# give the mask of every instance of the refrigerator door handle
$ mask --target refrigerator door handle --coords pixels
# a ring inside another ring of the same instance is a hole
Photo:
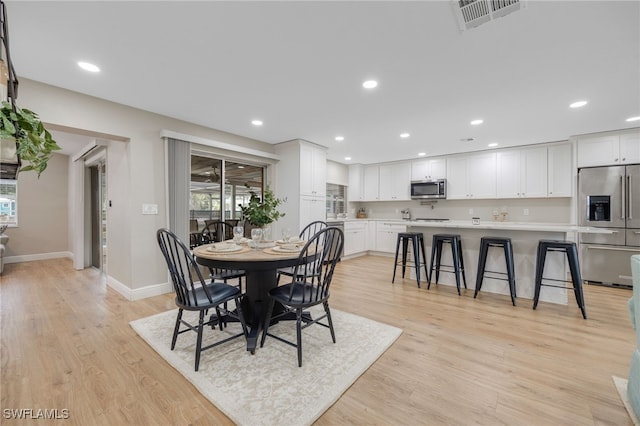
[[[625,201],[625,185],[624,176],[620,176],[621,197],[621,219],[625,219],[626,204]]]
[[[628,200],[627,205],[628,219],[633,219],[632,214],[633,209],[632,204],[632,196],[633,192],[631,182],[632,182],[631,177],[630,175],[627,175],[627,190]]]

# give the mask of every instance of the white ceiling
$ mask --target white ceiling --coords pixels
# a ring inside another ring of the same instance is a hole
[[[432,155],[485,149],[491,141],[507,146],[563,140],[572,135],[639,126],[624,119],[640,115],[640,3],[636,1],[528,1],[524,9],[465,32],[460,32],[449,1],[301,2],[155,2],[109,2],[7,1],[13,63],[20,76],[270,143],[302,138],[329,147],[329,158],[341,162],[349,155],[353,164],[416,158],[419,151]],[[103,69],[100,74],[89,74],[76,67],[79,60],[91,61]],[[379,81],[379,87],[368,92],[360,85],[370,77]],[[581,109],[568,109],[569,102],[585,99],[590,103]],[[249,124],[254,117],[265,121],[261,128]],[[484,118],[482,126],[470,126],[470,120]],[[400,132],[410,132],[411,138],[399,139]],[[342,143],[333,140],[338,134],[346,137]],[[460,138],[476,138],[473,142],[460,142]]]

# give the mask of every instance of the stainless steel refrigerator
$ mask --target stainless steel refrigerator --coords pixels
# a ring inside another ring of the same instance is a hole
[[[580,234],[580,246],[583,277],[587,281],[611,285],[632,286],[630,260],[631,255],[640,254],[640,165],[598,167],[578,169],[579,204],[579,222],[581,226],[601,227],[614,230],[614,234]]]

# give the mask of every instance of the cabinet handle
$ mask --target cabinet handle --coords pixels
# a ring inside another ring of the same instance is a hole
[[[626,161],[626,157],[625,159],[623,156],[622,161]]]

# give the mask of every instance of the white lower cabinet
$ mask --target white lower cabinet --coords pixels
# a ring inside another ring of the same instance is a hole
[[[406,232],[406,225],[399,224],[391,222],[377,222],[376,227],[377,227],[376,236],[376,251],[390,253],[395,253],[398,232]]]
[[[367,251],[367,243],[368,221],[363,221],[351,222],[347,221],[344,226],[344,255],[347,256]]]
[[[300,206],[299,215],[300,231],[308,224],[314,221],[326,221],[326,197],[312,196],[300,196]]]

